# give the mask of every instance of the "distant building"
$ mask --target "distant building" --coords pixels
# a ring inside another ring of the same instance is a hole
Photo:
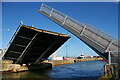
[[[82,54],[78,57],[76,58],[79,59],[87,59],[92,58],[94,57],[90,55],[90,54],[86,56],[83,54]]]
[[[50,60],[63,60],[63,57],[57,56],[56,57],[56,53],[52,53],[54,54],[50,55]]]
[[[93,56],[86,56],[86,58],[93,58]]]
[[[63,57],[57,56],[56,56],[51,59],[53,60],[63,60]]]
[[[76,58],[80,59],[84,59],[87,58],[83,55],[85,54],[82,54],[78,57]]]

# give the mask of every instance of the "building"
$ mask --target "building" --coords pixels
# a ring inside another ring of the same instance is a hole
[[[63,60],[63,57],[57,56],[56,56],[51,59],[52,60]]]
[[[50,60],[63,60],[63,57],[57,56],[56,55],[58,54],[54,53],[51,55],[50,56]]]
[[[78,57],[76,58],[80,59],[84,59],[87,58],[83,55],[85,54],[82,54]]]

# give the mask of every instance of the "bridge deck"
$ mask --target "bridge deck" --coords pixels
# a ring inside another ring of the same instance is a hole
[[[6,59],[10,59],[14,61],[14,63],[37,63],[43,59],[46,59],[47,58],[53,53],[63,44],[71,37],[69,35],[61,34],[49,31],[39,29],[24,25],[20,25],[20,26],[17,30],[10,42],[3,58]]]
[[[84,24],[72,18],[67,15],[64,15],[66,14],[59,12],[61,11],[58,11],[55,9],[44,4],[42,4],[41,8],[37,11],[43,14],[45,16],[59,25],[72,33],[85,43],[96,52],[105,59],[108,59],[108,54],[106,54],[110,51],[116,51],[120,50],[120,47],[117,40],[108,34],[90,25]]]

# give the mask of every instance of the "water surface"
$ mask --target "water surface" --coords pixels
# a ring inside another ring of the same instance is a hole
[[[67,79],[71,79],[75,78],[73,79],[88,80],[97,80],[103,73],[103,66],[105,63],[105,62],[98,60],[94,61],[90,61],[73,63],[74,64],[68,64],[56,66],[51,69],[44,69],[31,71],[21,72],[15,73],[3,74],[2,77],[5,78],[39,78],[37,79],[47,78],[51,80],[54,79],[62,79],[60,78]]]

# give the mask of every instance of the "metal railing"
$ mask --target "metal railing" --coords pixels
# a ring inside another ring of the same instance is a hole
[[[114,40],[116,44],[118,44],[118,40],[107,33],[104,32],[91,25],[85,24],[78,21],[66,15],[65,14],[60,12],[61,11],[58,11],[55,9],[51,7],[44,4],[43,3],[40,9],[40,10],[45,12],[50,15],[50,16],[55,18],[59,20],[60,22],[69,21],[75,25],[85,27],[96,34],[108,40],[109,41]],[[67,16],[67,18],[65,17]],[[66,18],[66,19],[65,20],[65,18]]]
[[[67,14],[62,13],[59,11],[58,11],[55,9],[44,4],[43,3],[39,11],[46,16],[56,22],[60,25],[62,26],[66,26],[72,30],[75,30],[71,32],[73,33],[76,32],[77,32],[77,36],[79,33],[82,37],[82,35],[86,37],[91,40],[92,40],[92,42],[98,45],[106,51],[104,52],[113,51],[118,51],[119,48],[120,50],[119,41],[107,33],[104,32],[98,29],[91,25],[82,23],[78,21],[73,18],[66,15]]]
[[[7,48],[5,50],[3,56],[2,54],[2,59],[3,57],[6,53],[8,49],[13,41],[16,35],[20,29],[20,28],[22,25],[23,24],[22,21],[21,21],[18,28],[17,29],[11,39],[7,46]]]
[[[109,56],[108,54],[109,58],[108,61],[109,65],[114,64],[119,64],[120,66],[120,52],[118,51],[109,51]]]

